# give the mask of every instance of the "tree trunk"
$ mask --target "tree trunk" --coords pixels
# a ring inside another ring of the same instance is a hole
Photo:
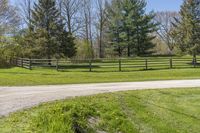
[[[104,57],[103,52],[102,39],[102,28],[100,28],[100,34],[99,47],[99,57],[102,58]]]
[[[128,39],[127,38],[128,42],[128,46],[127,49],[128,47],[127,52],[129,58],[131,56],[130,51],[130,42],[129,44],[130,40],[130,33],[129,32],[130,32],[128,28]]]
[[[118,56],[121,57],[122,56],[121,47],[119,45],[118,50]]]

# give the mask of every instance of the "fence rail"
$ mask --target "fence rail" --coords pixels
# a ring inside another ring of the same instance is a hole
[[[99,59],[79,60],[69,60],[59,59],[61,60],[55,59],[38,59],[18,58],[16,60],[16,66],[32,70],[33,68],[40,67],[50,67],[55,69],[59,71],[59,70],[76,71],[90,71],[88,72],[97,71],[123,71],[140,70],[161,69],[185,68],[192,68],[200,67],[200,64],[198,64],[198,60],[193,58],[185,58],[179,57],[181,58],[174,57],[176,58],[162,57],[164,58],[156,57],[152,57],[148,58],[139,58],[125,59],[121,58],[117,59]]]

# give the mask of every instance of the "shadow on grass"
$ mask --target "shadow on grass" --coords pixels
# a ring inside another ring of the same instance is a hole
[[[114,68],[110,68],[113,69],[113,70],[109,70],[109,69],[107,70],[103,68],[99,67],[100,68],[92,68],[92,71],[90,72],[89,68],[80,68],[72,69],[74,68],[69,69],[63,68],[59,68],[59,70],[57,71],[62,72],[85,72],[96,73],[100,73],[115,72],[120,73],[135,72],[150,72],[162,70],[170,70],[168,71],[173,70],[177,70],[192,69],[196,69],[193,67],[187,67],[177,68],[179,67],[175,68],[171,68],[173,69],[167,68],[160,68],[152,69],[154,68],[150,69],[146,69],[148,70],[144,69],[130,70],[126,70],[124,69],[120,71],[116,68],[115,71]],[[196,70],[198,68],[197,66]],[[102,69],[104,70],[99,70]]]
[[[13,75],[11,74],[18,75],[46,75],[49,76],[47,75],[51,76],[55,75],[53,76],[58,75],[60,74],[55,74],[41,73],[32,73],[18,72],[0,72],[0,73],[5,74],[9,74]]]
[[[8,66],[0,66],[0,69],[11,69],[15,67],[10,65]]]
[[[148,69],[142,68],[135,68],[127,67],[129,68],[123,67],[121,69],[121,71],[120,72],[118,67],[104,67],[97,65],[92,65],[91,72],[92,73],[99,73],[116,72],[126,73],[129,72],[147,72],[151,71],[166,70],[170,70],[187,69],[193,68],[196,69],[191,65],[192,66],[175,67],[171,69],[169,67],[157,68],[149,67]],[[20,72],[15,71],[11,72],[7,71],[7,72],[0,71],[0,73],[18,74],[29,74],[29,75],[33,74],[50,75],[59,75],[59,73],[55,73],[55,74],[50,73],[52,71],[49,71],[49,73],[45,70],[51,70],[56,72],[56,66],[48,66],[40,67],[34,66],[33,65],[32,70],[26,69],[25,68],[23,69],[28,71],[26,72]],[[67,65],[69,66],[62,65],[58,67],[58,72],[90,72],[90,69],[89,65]],[[12,67],[2,68],[2,70],[8,70],[14,68]],[[40,70],[40,72],[34,73],[34,70]],[[198,67],[195,68],[200,68],[200,67],[196,66]],[[198,65],[200,66],[200,64]],[[1,67],[0,69],[1,71]]]

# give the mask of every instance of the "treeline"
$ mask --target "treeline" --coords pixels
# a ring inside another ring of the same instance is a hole
[[[200,50],[200,2],[197,0],[184,0],[183,4],[179,13],[170,11],[160,12],[147,12],[146,9],[147,2],[144,0],[19,0],[17,5],[13,6],[6,0],[0,0],[0,51],[3,56],[18,56],[32,58],[76,58],[80,59],[93,58],[124,57],[160,55],[190,54],[194,56],[198,55]]]

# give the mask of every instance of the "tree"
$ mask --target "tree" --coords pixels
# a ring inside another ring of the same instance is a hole
[[[152,53],[151,49],[155,46],[152,42],[152,41],[155,37],[152,33],[156,31],[157,29],[157,24],[153,20],[155,16],[156,15],[152,12],[148,14],[145,13],[146,2],[143,0],[119,0],[117,1],[113,1],[111,5],[112,12],[111,10],[110,13],[110,17],[111,15],[110,22],[111,22],[110,29],[114,34],[117,33],[115,38],[118,36],[118,39],[115,39],[119,43],[121,40],[121,44],[120,49],[122,50],[124,46],[125,45],[127,49],[127,55],[129,56],[134,55],[138,55],[138,56],[142,55],[151,54]],[[116,31],[118,32],[114,32],[114,30]]]
[[[18,13],[18,9],[14,6],[10,5],[8,0],[0,0],[0,35],[2,34],[9,33],[7,32],[12,33],[9,31],[12,31],[19,27],[20,23],[20,17]]]
[[[90,44],[91,43],[86,40],[77,40],[77,50],[76,59],[80,59],[78,60],[83,59],[84,60],[88,59],[92,59],[93,57],[93,50],[90,45]]]
[[[32,22],[33,30],[37,32],[42,31],[44,31],[40,33],[45,33],[40,37],[44,37],[46,43],[45,44],[45,50],[42,51],[43,54],[44,52],[45,58],[46,56],[49,60],[55,53],[58,53],[59,46],[58,42],[59,43],[56,38],[59,33],[59,29],[63,30],[62,29],[62,25],[60,25],[60,21],[59,14],[60,16],[58,9],[56,8],[56,4],[55,0],[39,0],[37,5],[35,2],[32,14]]]
[[[108,11],[108,20],[109,22],[108,33],[111,39],[111,43],[114,47],[114,50],[118,52],[118,56],[121,57],[122,55],[122,53],[125,47],[123,42],[122,33],[121,35],[122,31],[123,24],[122,26],[123,19],[122,21],[121,6],[121,1],[119,0],[114,1],[114,0],[111,3],[111,5],[108,10],[107,13]]]
[[[21,1],[20,5],[21,13],[23,17],[25,24],[29,27],[27,28],[31,29],[31,21],[32,17],[31,19],[32,13],[32,8],[35,0],[24,0],[22,1]]]
[[[172,54],[172,52],[174,49],[176,45],[174,44],[176,43],[174,37],[173,33],[172,35],[174,28],[173,26],[174,18],[179,18],[179,16],[178,12],[164,11],[161,12],[157,12],[155,17],[155,21],[159,23],[160,24],[159,26],[159,30],[157,31],[157,35],[158,39],[159,39],[168,46],[170,54]]]
[[[38,3],[35,3],[33,9],[31,18],[31,24],[32,30],[28,31],[24,38],[25,42],[24,41],[25,46],[24,47],[28,48],[27,50],[30,55],[30,52],[33,57],[41,58],[42,57],[50,59],[50,58],[54,57],[58,58],[63,56],[66,57],[70,57],[74,55],[75,53],[75,48],[73,40],[74,40],[70,33],[69,33],[65,30],[62,18],[59,11],[56,6],[56,1],[54,0],[39,0]]]
[[[83,32],[85,40],[87,40],[87,42],[90,42],[91,49],[93,49],[93,42],[92,27],[92,22],[93,24],[92,17],[92,0],[83,0],[82,7],[83,5],[83,16],[82,14],[83,18],[83,28],[84,26],[83,31],[85,32]]]
[[[16,43],[15,38],[13,37],[18,29],[20,24],[20,18],[18,13],[18,9],[14,6],[11,5],[8,0],[0,0],[0,54],[0,67],[7,67],[9,66],[8,59],[9,58],[13,57],[18,55],[19,51],[18,46]]]
[[[182,52],[184,52],[192,54],[195,59],[196,57],[196,56],[200,51],[200,38],[199,40],[200,32],[200,2],[197,0],[185,0],[182,6],[181,5],[180,15],[180,19],[174,19],[176,20],[176,24],[173,25],[176,27],[176,37],[178,40],[179,44],[179,48],[180,48]]]
[[[103,38],[103,33],[104,31],[107,18],[106,15],[106,2],[108,1],[104,0],[96,0],[97,10],[97,21],[96,25],[97,29],[98,42],[99,50],[99,57],[102,58],[104,57],[104,53]]]
[[[81,27],[82,29],[80,15],[82,1],[80,0],[59,0],[58,2],[60,9],[61,12],[64,19],[64,21],[66,24],[67,29],[69,32],[69,33],[73,34],[77,34],[78,30],[80,30]]]
[[[60,48],[59,53],[61,57],[66,57],[70,58],[76,55],[77,50],[76,49],[74,41],[75,39],[71,33],[66,31],[65,29],[62,33],[61,31],[59,38],[61,39],[59,39],[60,43],[61,44],[59,48]]]

